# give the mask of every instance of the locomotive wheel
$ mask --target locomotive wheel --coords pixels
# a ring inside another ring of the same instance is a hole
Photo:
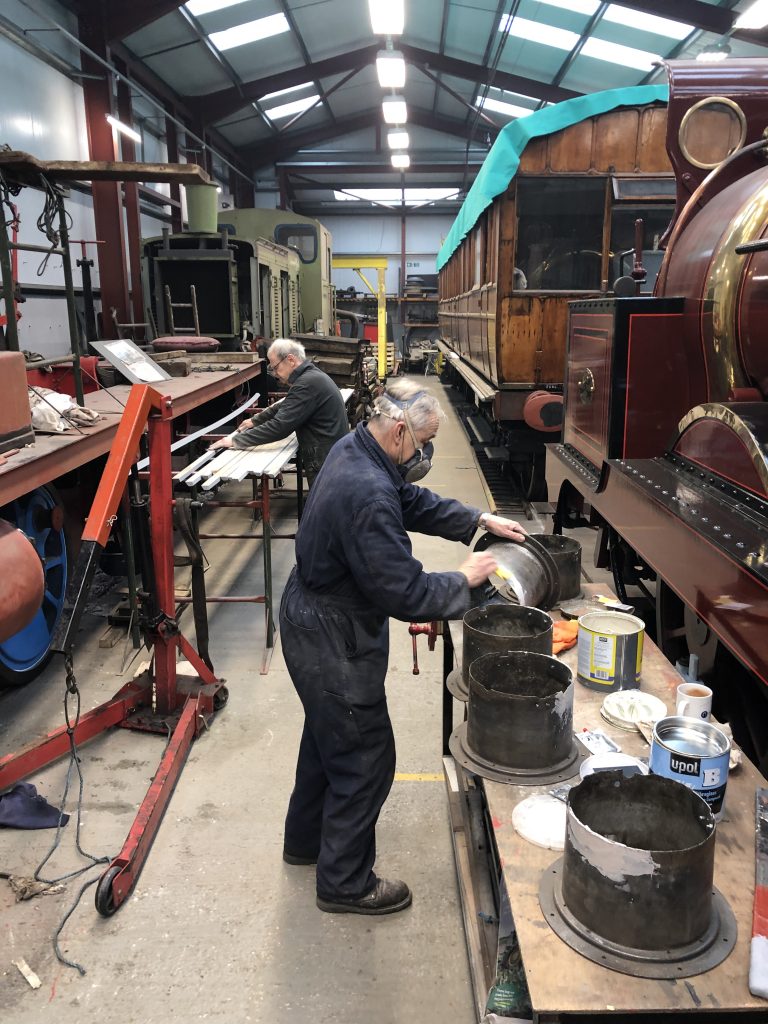
[[[97,911],[101,916],[108,917],[113,915],[118,908],[115,904],[112,888],[112,883],[122,869],[119,865],[111,865],[104,873],[99,880],[96,890],[95,897],[95,904]]]
[[[55,489],[48,485],[20,497],[0,511],[0,516],[15,525],[31,540],[42,562],[45,580],[43,602],[32,622],[0,645],[0,685],[11,686],[23,685],[35,678],[49,660],[51,639],[63,607],[68,575],[68,553],[63,521],[64,517],[61,502]]]

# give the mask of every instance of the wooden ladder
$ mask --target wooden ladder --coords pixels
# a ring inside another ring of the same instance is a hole
[[[199,337],[200,333],[198,310],[196,296],[196,289],[194,285],[190,285],[190,297],[191,301],[187,303],[173,302],[169,286],[166,284],[164,288],[170,335],[195,333],[194,334]],[[194,325],[192,326],[176,326],[174,318],[174,311],[180,309],[191,309]]]

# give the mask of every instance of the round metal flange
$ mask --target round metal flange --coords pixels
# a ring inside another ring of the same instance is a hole
[[[569,756],[559,764],[540,769],[515,769],[499,764],[492,763],[481,757],[468,746],[466,735],[467,725],[466,720],[456,728],[450,737],[449,744],[450,753],[458,763],[468,771],[492,781],[524,786],[536,786],[560,783],[577,775],[581,764],[587,755],[587,751],[581,752],[575,739]]]
[[[624,974],[651,979],[671,979],[691,977],[710,970],[725,960],[734,948],[737,937],[736,919],[728,903],[717,889],[713,889],[712,914],[708,929],[695,943],[669,950],[646,950],[620,945],[603,938],[579,922],[565,906],[562,893],[563,857],[544,871],[539,890],[539,902],[545,919],[552,929],[567,945],[586,958],[599,965]]]
[[[469,695],[468,687],[463,678],[462,670],[458,669],[454,669],[446,679],[446,687],[455,699],[467,703]]]

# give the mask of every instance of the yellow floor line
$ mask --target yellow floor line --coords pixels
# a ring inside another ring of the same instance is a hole
[[[443,781],[444,777],[442,773],[395,773],[395,781],[417,781],[434,782]]]

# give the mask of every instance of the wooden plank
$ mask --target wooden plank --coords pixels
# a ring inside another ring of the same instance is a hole
[[[672,168],[666,148],[666,137],[667,115],[666,107],[647,107],[642,110],[639,132],[638,155],[638,170],[644,173],[651,173],[672,174]]]
[[[588,172],[592,164],[593,134],[596,124],[601,121],[597,117],[572,125],[548,137],[548,167],[555,172]]]
[[[210,184],[210,178],[198,164],[170,164],[115,161],[42,161],[23,151],[0,151],[0,168],[7,177],[18,182],[38,185],[41,173],[51,182],[96,181],[168,182],[176,184]]]
[[[513,809],[520,800],[548,788],[522,787],[484,781],[484,785],[500,857],[505,868],[502,879],[510,899],[533,1005],[539,1014],[607,1014],[611,1012],[711,1012],[717,1020],[717,1012],[758,1010],[766,1015],[766,1003],[750,994],[747,986],[754,879],[754,791],[763,779],[748,761],[728,778],[725,819],[717,826],[715,883],[738,919],[738,941],[731,955],[715,969],[681,982],[634,978],[604,969],[574,952],[545,924],[537,899],[542,874],[559,856],[520,839],[510,822]],[[647,757],[648,746],[639,734],[613,728],[598,714],[604,695],[575,683],[574,714],[575,730],[601,728],[628,753]],[[646,637],[640,688],[661,698],[672,712],[680,677],[653,643]],[[576,651],[575,647],[560,657],[576,673]],[[452,630],[458,659],[461,649],[461,622],[456,633]],[[587,592],[608,592],[597,585],[586,585]]]

